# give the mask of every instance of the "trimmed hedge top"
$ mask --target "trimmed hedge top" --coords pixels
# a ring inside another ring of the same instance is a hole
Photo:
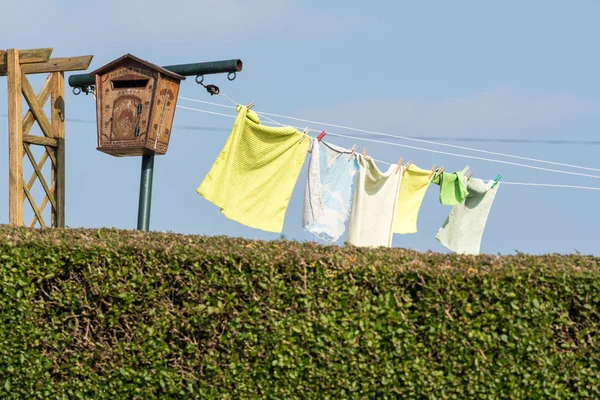
[[[33,230],[0,226],[0,398],[111,398],[328,399],[355,398],[461,399],[532,398],[600,398],[600,352],[597,348],[600,308],[600,258],[577,255],[460,256],[395,249],[344,248],[283,241],[264,242],[239,239],[111,230]]]

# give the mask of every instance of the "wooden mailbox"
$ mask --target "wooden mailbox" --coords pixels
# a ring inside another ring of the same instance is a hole
[[[96,78],[98,150],[114,156],[135,156],[159,154],[165,154],[168,147],[179,89],[180,82],[184,77],[129,54],[127,54],[91,73]]]

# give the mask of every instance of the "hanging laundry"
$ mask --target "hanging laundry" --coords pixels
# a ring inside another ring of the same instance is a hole
[[[413,164],[404,170],[397,203],[395,220],[394,225],[394,233],[405,234],[417,233],[417,219],[420,208],[426,192],[431,182],[430,176],[432,171],[419,168]]]
[[[385,174],[380,171],[372,158],[357,154],[359,167],[359,171],[354,193],[348,233],[348,242],[355,246],[366,246],[371,247],[384,246],[391,247],[395,212],[402,175],[401,171],[396,173],[397,165],[391,165]]]
[[[436,235],[436,239],[445,247],[459,254],[479,254],[481,241],[485,225],[493,202],[499,187],[499,184],[492,188],[494,181],[490,181],[486,183],[480,179],[472,178],[468,181],[468,194],[465,200],[464,204],[460,204],[453,207],[445,222]]]
[[[457,205],[462,203],[467,195],[468,194],[465,182],[465,171],[450,173],[443,172],[435,177],[432,182],[440,186],[440,195],[439,199],[441,204],[448,205]]]
[[[305,187],[302,228],[329,242],[335,242],[341,237],[345,229],[345,223],[350,214],[352,199],[352,191],[354,179],[359,167],[355,156],[349,157],[350,151],[337,146],[314,139],[311,143],[310,151],[311,155]]]
[[[229,138],[208,174],[198,188],[197,193],[219,207],[224,215],[228,218],[253,228],[271,232],[282,232],[286,210],[294,187],[303,165],[311,139],[291,127],[271,127],[260,125],[260,120],[257,114],[246,107],[238,105],[236,109],[238,114]]]

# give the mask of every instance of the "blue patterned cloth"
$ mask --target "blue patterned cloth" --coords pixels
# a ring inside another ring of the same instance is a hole
[[[305,189],[303,217],[303,229],[313,233],[323,240],[329,242],[335,242],[342,236],[345,230],[345,224],[350,214],[353,194],[353,185],[359,166],[355,155],[350,156],[351,151],[334,145],[313,139],[310,147],[311,155]]]

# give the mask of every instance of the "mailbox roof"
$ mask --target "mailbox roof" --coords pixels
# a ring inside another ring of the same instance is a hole
[[[90,73],[90,76],[93,76],[97,74],[100,74],[108,70],[112,69],[127,59],[130,59],[142,64],[167,76],[180,80],[186,80],[185,76],[180,75],[163,68],[147,61],[134,56],[128,53],[121,57]]]

